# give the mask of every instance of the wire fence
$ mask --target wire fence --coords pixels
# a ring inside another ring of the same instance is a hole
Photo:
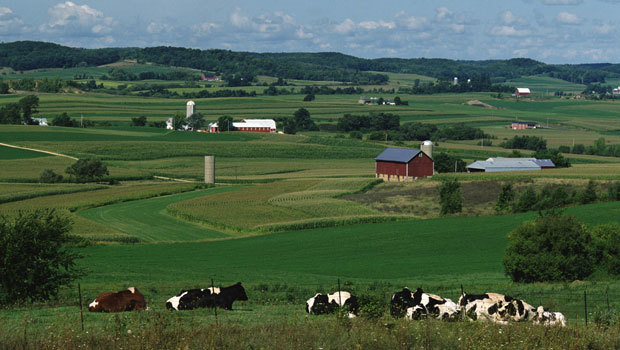
[[[542,305],[547,311],[561,312],[571,324],[585,324],[596,323],[599,318],[606,317],[611,313],[617,314],[620,318],[620,291],[611,289],[607,286],[597,286],[588,290],[586,286],[555,289],[545,289],[526,286],[522,288],[509,288],[502,290],[489,290],[471,286],[449,285],[436,288],[421,286],[424,292],[435,294],[453,301],[457,302],[463,289],[466,293],[479,294],[494,292],[510,296],[524,301],[536,308]],[[340,290],[350,292],[361,300],[372,300],[382,304],[385,312],[389,312],[389,305],[393,294],[402,290],[405,285],[397,286],[388,282],[358,283],[336,279],[332,282],[324,283],[302,283],[288,284],[284,282],[275,282],[267,283],[248,281],[243,283],[250,303],[269,305],[288,304],[298,304],[301,311],[305,309],[305,301],[312,297],[317,293],[330,294]],[[197,287],[181,288],[176,288],[172,286],[165,286],[155,291],[148,288],[143,292],[149,304],[154,305],[159,303],[163,306],[168,298],[178,295],[181,290],[191,289]],[[208,279],[200,288],[232,286],[239,281],[223,281],[216,279]],[[78,285],[79,303],[82,304],[82,296],[95,298],[100,292],[110,292],[108,291],[80,290]],[[217,323],[217,309],[213,309],[213,314]],[[410,284],[408,289],[415,290],[418,286]],[[149,294],[157,294],[154,298],[149,298]],[[85,305],[90,301],[86,300]]]

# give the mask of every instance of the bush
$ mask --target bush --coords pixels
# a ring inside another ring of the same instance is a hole
[[[595,202],[597,200],[596,187],[596,183],[592,180],[590,180],[587,185],[583,192],[580,195],[580,202],[583,204],[587,204]]]
[[[450,155],[444,152],[441,152],[434,156],[434,168],[438,173],[455,172],[466,172],[466,162],[459,158]]]
[[[508,211],[512,211],[512,203],[515,197],[515,193],[512,187],[512,183],[507,183],[502,186],[502,189],[498,197],[498,200],[495,206],[495,210],[499,212]]]
[[[57,295],[60,288],[67,285],[81,276],[82,272],[75,266],[75,260],[82,257],[72,249],[78,239],[68,234],[71,227],[70,220],[66,217],[57,214],[54,210],[50,209],[18,214],[17,218],[13,220],[3,217],[0,221],[0,303],[4,304],[30,300],[30,301],[47,300]]]
[[[440,193],[441,215],[445,215],[449,214],[458,213],[462,211],[462,197],[460,189],[460,184],[456,178],[448,178],[443,180],[440,188]]]
[[[55,183],[62,182],[63,178],[63,176],[59,174],[56,174],[53,170],[49,169],[44,169],[46,170],[43,170],[40,176],[39,182],[42,183]]]
[[[525,212],[530,211],[536,209],[537,203],[538,201],[537,196],[535,191],[532,187],[528,187],[521,195],[516,203],[514,207],[514,212]]]
[[[615,222],[613,223],[603,224],[595,226],[591,231],[597,250],[597,258],[599,265],[606,269],[608,273],[615,275],[620,274],[620,224]]]
[[[139,127],[146,126],[147,122],[147,117],[145,116],[141,116],[139,117],[135,117],[131,118],[133,127],[134,126],[138,126]]]
[[[568,281],[585,278],[593,272],[596,260],[592,244],[592,237],[585,227],[573,216],[552,212],[540,216],[533,221],[525,222],[509,234],[509,242],[503,260],[505,272],[514,282],[523,282]]]
[[[359,131],[353,131],[349,133],[350,138],[355,139],[361,140],[363,138],[363,134]]]
[[[109,175],[108,169],[99,159],[93,158],[86,158],[84,159],[80,159],[75,163],[68,167],[65,172],[71,176],[75,177],[77,182],[83,182],[100,180],[104,175]]]
[[[308,94],[304,97],[303,101],[309,102],[315,100],[315,95],[313,94]]]

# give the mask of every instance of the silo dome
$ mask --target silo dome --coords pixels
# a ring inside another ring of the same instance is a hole
[[[190,100],[190,101],[187,102],[187,104],[188,106],[193,105],[195,105],[195,102]]]
[[[424,140],[426,141],[423,141],[420,148],[421,148],[421,152],[422,151],[432,159],[433,159],[433,154],[432,156],[433,150],[433,145],[432,141],[428,140]]]

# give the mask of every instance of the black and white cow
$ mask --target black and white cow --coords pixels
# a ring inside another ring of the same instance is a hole
[[[348,311],[348,317],[351,318],[355,317],[359,312],[359,305],[357,297],[346,291],[338,291],[331,294],[326,294],[318,293],[313,297],[307,300],[306,305],[306,311],[310,314],[326,314],[342,308]]]
[[[536,320],[537,313],[535,308],[522,300],[498,293],[472,294],[463,293],[459,300],[458,304],[469,318],[473,320],[490,321],[501,324],[505,324],[511,321],[516,322]]]
[[[214,288],[183,290],[177,295],[167,300],[166,305],[167,308],[173,310],[190,310],[198,308],[215,307],[223,308],[228,310],[232,310],[232,305],[235,300],[245,301],[248,300],[245,290],[241,284],[241,282],[228,287],[217,288],[219,287]]]
[[[534,322],[540,324],[550,326],[556,326],[566,327],[566,318],[562,313],[558,312],[553,312],[547,311],[540,305],[537,309],[537,316]]]
[[[432,294],[423,292],[422,288],[417,288],[416,292],[411,292],[408,288],[404,288],[402,291],[394,293],[390,305],[390,312],[393,317],[405,317],[409,319],[419,319],[430,315],[438,319],[453,320],[459,315],[460,311],[456,303],[449,299]]]

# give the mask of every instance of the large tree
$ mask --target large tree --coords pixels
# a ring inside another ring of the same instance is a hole
[[[80,159],[75,163],[68,167],[65,171],[66,173],[75,178],[77,182],[83,182],[100,180],[104,175],[110,175],[106,165],[101,162],[101,160],[94,158],[83,158],[85,159]]]
[[[219,117],[217,122],[218,128],[220,132],[227,131],[234,131],[233,120],[234,122],[233,118],[227,115],[226,115]]]
[[[596,263],[591,234],[586,229],[574,216],[552,212],[541,215],[534,220],[523,223],[508,235],[509,241],[503,260],[505,272],[514,282],[570,281],[587,277],[593,272]]]
[[[449,214],[458,213],[462,211],[462,196],[460,188],[460,184],[456,178],[445,178],[440,186],[440,195],[441,215],[445,215]]]
[[[12,303],[26,301],[47,300],[57,295],[60,288],[70,283],[81,275],[82,271],[76,267],[75,260],[81,257],[72,247],[79,240],[69,234],[71,226],[70,220],[66,216],[60,215],[52,209],[25,213],[21,212],[14,218],[2,217],[0,221],[0,303]]]
[[[38,113],[39,99],[36,95],[29,95],[19,100],[19,104],[22,109],[23,122],[29,125],[33,124],[32,116]]]

